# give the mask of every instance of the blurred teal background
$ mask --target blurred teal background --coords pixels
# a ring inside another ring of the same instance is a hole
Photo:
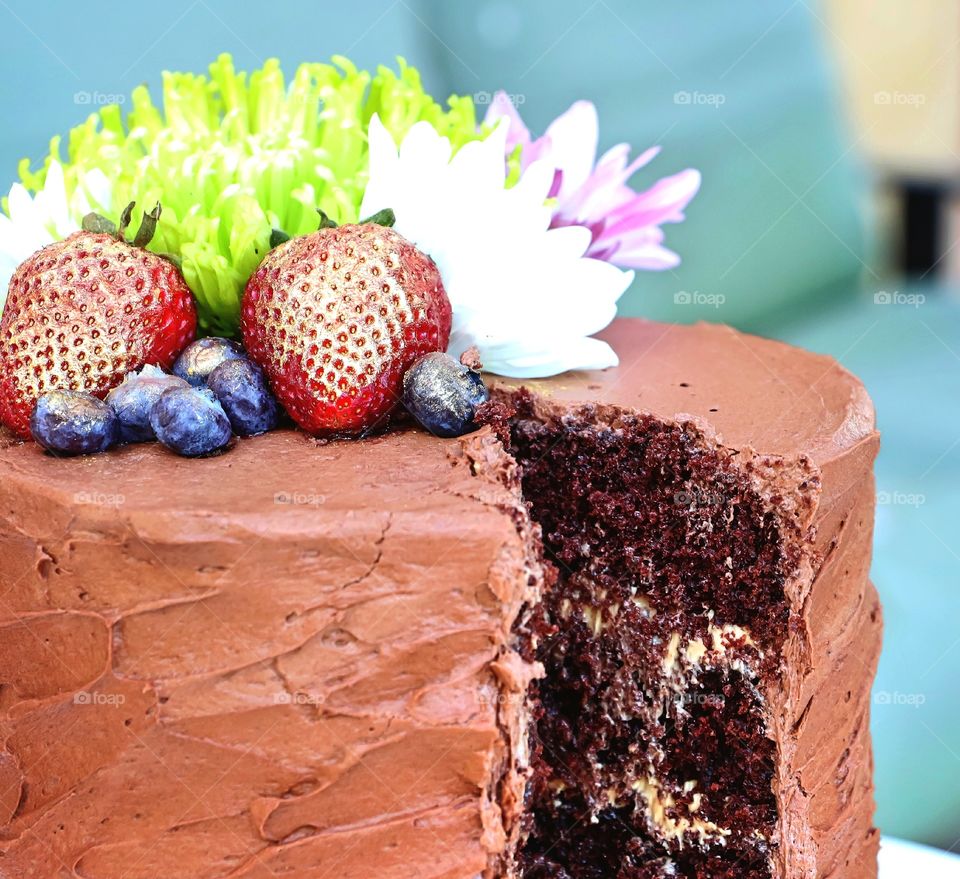
[[[596,102],[601,120],[601,149],[628,140],[638,150],[662,143],[663,154],[633,181],[636,186],[693,165],[703,171],[704,183],[684,225],[667,227],[667,243],[685,259],[676,271],[640,275],[621,311],[670,321],[719,320],[832,354],[864,379],[877,405],[884,442],[877,470],[879,498],[874,576],[886,605],[887,635],[873,706],[880,825],[883,832],[960,849],[960,519],[955,508],[960,486],[960,308],[954,292],[929,277],[921,283],[883,275],[876,266],[867,196],[872,181],[858,154],[858,139],[840,111],[838,77],[818,5],[800,0],[749,4],[727,0],[699,0],[681,5],[633,0],[359,0],[351,4],[209,0],[167,0],[162,5],[124,6],[93,0],[80,4],[0,1],[0,24],[8,38],[0,63],[5,125],[0,132],[0,162],[12,182],[20,157],[43,158],[49,137],[83,120],[97,100],[123,98],[141,81],[157,87],[161,68],[202,70],[220,51],[231,51],[239,67],[253,67],[276,55],[289,73],[301,61],[346,54],[362,67],[388,63],[400,53],[422,70],[427,86],[440,98],[453,90],[483,99],[500,87],[518,97],[524,117],[536,134],[578,97]]]

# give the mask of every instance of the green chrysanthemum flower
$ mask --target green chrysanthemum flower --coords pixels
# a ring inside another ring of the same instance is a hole
[[[68,201],[91,172],[101,172],[111,181],[109,204],[94,205],[104,214],[115,217],[130,200],[145,207],[161,201],[164,215],[151,249],[180,257],[186,282],[197,297],[203,331],[231,336],[237,332],[240,301],[245,283],[267,251],[272,228],[302,235],[318,228],[318,208],[340,223],[357,221],[368,169],[367,130],[375,112],[398,141],[415,122],[426,120],[456,148],[480,137],[472,98],[453,95],[445,108],[424,92],[418,71],[400,59],[398,72],[381,66],[375,75],[358,69],[344,57],[335,57],[332,64],[303,64],[287,84],[276,59],[250,74],[236,71],[230,55],[222,55],[205,75],[166,73],[163,79],[163,108],[155,106],[145,86],[133,91],[131,112],[124,118],[118,105],[105,107],[69,133],[66,161],[62,158],[60,137],[52,139],[50,155],[36,171],[24,160],[19,170],[27,191],[42,191],[52,162],[62,163]]]

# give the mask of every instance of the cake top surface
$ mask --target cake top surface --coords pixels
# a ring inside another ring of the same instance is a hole
[[[468,493],[476,481],[461,458],[446,454],[456,450],[423,432],[411,429],[397,430],[362,441],[319,443],[296,429],[280,429],[261,436],[238,440],[231,451],[199,461],[188,462],[156,444],[132,444],[107,455],[59,458],[46,454],[34,443],[0,444],[0,479],[28,484],[33,497],[44,496],[55,504],[103,509],[105,515],[118,508],[139,514],[188,513],[201,517],[260,518],[274,509],[287,522],[340,518],[356,510],[426,513],[437,516],[461,514],[467,509],[459,495]],[[186,532],[203,524],[194,521],[176,526]],[[477,436],[469,445],[481,449],[484,437]]]
[[[609,370],[568,373],[552,379],[512,382],[563,406],[590,403],[616,406],[672,420],[691,418],[732,448],[750,447],[762,453],[793,457],[804,453],[820,466],[874,433],[873,408],[860,382],[832,359],[716,325],[665,325],[638,319],[619,319],[603,335],[620,351],[621,366]],[[44,483],[47,491],[68,497],[93,492],[123,494],[126,504],[149,509],[169,508],[172,499],[189,507],[243,515],[271,508],[340,511],[375,505],[387,509],[438,509],[445,503],[437,488],[470,479],[463,469],[451,466],[451,457],[462,447],[418,431],[401,430],[364,440],[319,443],[298,432],[285,430],[240,441],[233,453],[190,464],[156,445],[131,445],[112,454],[63,460],[44,454],[34,443],[8,445],[0,454],[0,472],[4,477]]]
[[[861,382],[831,357],[815,354],[775,341],[741,333],[727,326],[702,323],[690,326],[621,318],[599,335],[620,354],[619,368],[567,373],[548,380],[512,381],[509,385],[522,385],[561,404],[596,403],[649,413],[669,420],[693,419],[731,448],[749,447],[758,452],[789,457],[805,454],[820,466],[875,433],[874,408]]]

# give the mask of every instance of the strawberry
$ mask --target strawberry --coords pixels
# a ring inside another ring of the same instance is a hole
[[[197,317],[193,297],[177,267],[168,260],[143,249],[151,239],[161,212],[159,204],[145,219],[132,245],[124,238],[133,208],[132,203],[124,212],[119,229],[95,214],[84,219],[84,230],[42,249],[19,266],[11,279],[7,301],[0,322],[0,423],[21,438],[29,438],[29,419],[37,399],[50,389],[83,391],[102,398],[127,375],[149,363],[166,368],[196,335]]]
[[[284,242],[270,252],[247,284],[242,304],[241,327],[247,353],[265,370],[274,392],[294,420],[308,433],[320,436],[357,436],[382,428],[401,398],[404,372],[423,354],[445,350],[449,340],[452,312],[437,266],[432,260],[394,230],[372,222],[335,227],[327,219],[320,231]]]

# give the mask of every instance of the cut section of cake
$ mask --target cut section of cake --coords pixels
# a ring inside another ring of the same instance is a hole
[[[868,708],[880,637],[879,605],[868,579],[877,441],[872,408],[861,385],[832,360],[714,326],[680,327],[621,319],[603,334],[622,358],[618,369],[526,383],[495,382],[494,397],[515,410],[507,425],[446,442],[406,428],[366,440],[319,443],[290,430],[244,440],[228,455],[188,463],[155,446],[133,446],[94,458],[55,460],[32,445],[4,443],[0,455],[0,877],[118,879],[253,877],[628,879],[663,877],[770,879],[868,879],[876,873]]]
[[[533,684],[532,770],[520,863],[526,877],[671,877],[757,878],[876,875],[868,717],[869,693],[880,645],[880,605],[868,575],[875,491],[871,471],[878,444],[871,405],[861,385],[833,361],[711,325],[682,329],[621,320],[605,335],[624,356],[619,368],[582,382],[558,380],[523,391],[500,390],[518,410],[512,425],[512,453],[521,465],[524,495],[539,526],[557,583],[518,628],[530,656],[545,665],[545,676]]]

